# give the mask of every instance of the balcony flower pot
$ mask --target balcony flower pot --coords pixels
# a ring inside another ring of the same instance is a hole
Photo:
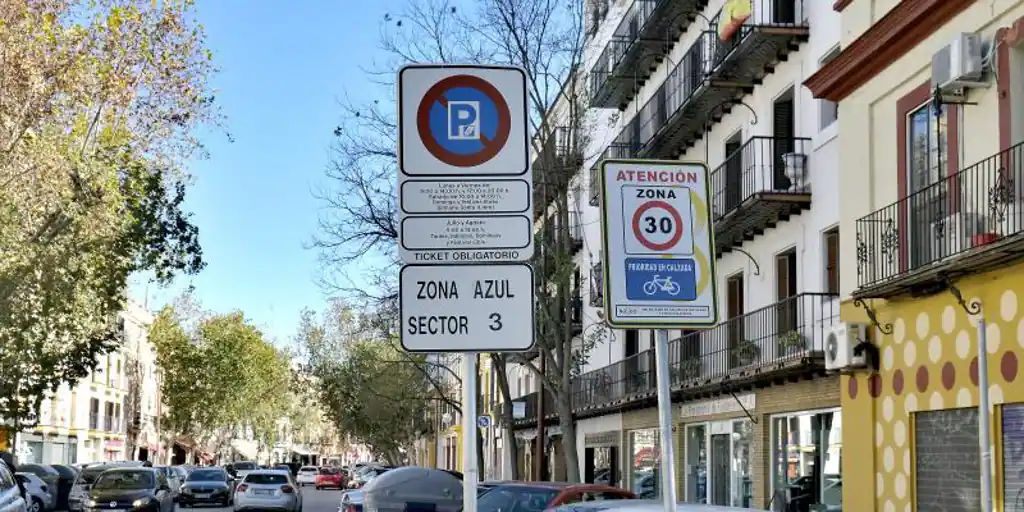
[[[735,357],[743,367],[754,363],[759,357],[761,353],[760,347],[756,344],[748,340],[743,340],[734,350]]]
[[[791,330],[779,336],[779,340],[778,341],[784,355],[792,355],[803,351],[807,349],[807,339],[803,334],[795,330]]]
[[[806,187],[806,155],[802,153],[790,152],[782,155],[784,167],[784,173],[790,183],[789,190],[792,191]]]
[[[999,233],[993,232],[985,232],[972,235],[971,239],[972,243],[972,247],[978,247],[986,245],[991,243],[997,241],[1000,237]]]

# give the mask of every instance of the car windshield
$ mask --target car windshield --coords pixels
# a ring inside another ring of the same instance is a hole
[[[92,485],[96,480],[106,469],[102,468],[94,469],[88,469],[84,471],[79,475],[78,479],[80,484],[85,485]]]
[[[519,512],[543,512],[557,495],[557,491],[549,489],[514,486],[498,486],[490,490],[478,498],[478,512],[485,512],[512,511]]]
[[[313,472],[317,472],[317,468],[313,467],[302,467],[301,469],[300,467],[300,472],[306,473]]]
[[[256,469],[256,464],[252,462],[238,462],[234,464],[234,470],[239,470],[248,471]]]
[[[288,480],[286,476],[282,474],[265,473],[247,474],[245,481],[247,483],[259,485],[280,485],[287,484]]]
[[[220,470],[195,470],[187,478],[188,481],[226,481],[226,473]]]
[[[149,489],[154,487],[153,482],[153,474],[148,471],[109,471],[100,475],[96,480],[93,489]]]

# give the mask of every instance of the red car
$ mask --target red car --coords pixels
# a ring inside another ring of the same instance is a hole
[[[596,484],[570,484],[562,482],[508,482],[488,483],[489,489],[478,498],[478,510],[509,510],[513,508],[537,512],[572,503],[597,500],[638,499],[634,493],[619,488]]]
[[[318,470],[315,482],[315,488],[319,490],[330,487],[344,490],[346,482],[346,476],[343,470],[332,468],[323,467]]]

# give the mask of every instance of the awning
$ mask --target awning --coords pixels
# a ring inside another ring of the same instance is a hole
[[[195,446],[195,442],[192,438],[185,436],[176,436],[173,443],[177,444],[186,449],[191,449]]]
[[[245,458],[250,460],[254,460],[257,458],[259,450],[257,442],[253,441],[238,439],[233,439],[230,443],[233,450],[237,452]]]
[[[302,456],[318,455],[318,452],[312,448],[304,445],[293,445],[291,451],[295,454]]]

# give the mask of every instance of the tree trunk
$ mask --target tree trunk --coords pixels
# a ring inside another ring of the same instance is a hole
[[[571,483],[581,483],[579,456],[577,449],[577,444],[575,426],[571,408],[568,400],[559,393],[555,400],[560,421],[561,433],[561,441],[563,449],[566,468],[566,480]]]
[[[518,444],[512,427],[513,417],[513,408],[510,396],[511,394],[505,364],[505,357],[500,357],[496,362],[495,367],[498,386],[502,399],[502,406],[499,410],[500,417],[499,421],[503,431],[503,448],[504,462],[510,469],[510,474],[502,475],[504,479],[515,480],[519,479],[517,460],[518,454]]]

